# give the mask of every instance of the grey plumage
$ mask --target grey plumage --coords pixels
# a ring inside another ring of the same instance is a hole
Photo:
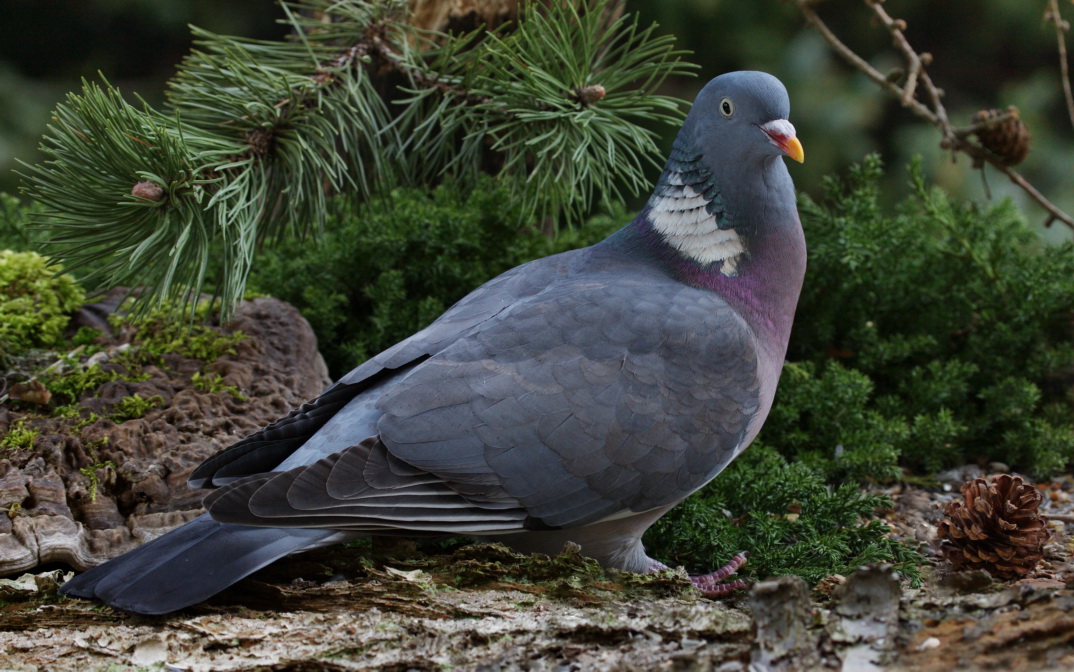
[[[776,79],[762,73],[732,73],[711,81],[697,98],[649,204],[631,224],[596,246],[541,259],[513,269],[475,290],[428,327],[358,366],[317,399],[206,461],[191,476],[191,485],[214,488],[205,500],[208,515],[67,583],[63,591],[142,613],[160,613],[198,602],[283,555],[367,534],[466,534],[497,539],[524,550],[556,551],[569,539],[607,566],[645,572],[658,564],[644,553],[639,537],[659,516],[715,476],[753,440],[771,405],[804,270],[805,255],[791,181],[780,156],[801,152],[789,123],[786,93]],[[728,97],[735,103],[733,115],[721,114],[719,106]]]

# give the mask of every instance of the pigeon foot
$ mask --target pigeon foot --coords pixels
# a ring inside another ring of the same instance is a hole
[[[746,580],[738,579],[724,583],[723,581],[737,572],[747,561],[747,552],[739,552],[727,564],[713,572],[707,574],[690,577],[691,582],[705,597],[714,598],[719,598],[727,596],[736,591],[747,589]],[[661,562],[653,561],[650,572],[662,571],[669,568]]]

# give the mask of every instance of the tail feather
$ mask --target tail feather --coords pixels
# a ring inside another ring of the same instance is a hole
[[[76,577],[62,586],[60,592],[70,596],[99,599],[117,608],[143,614],[163,614],[201,602],[248,575],[284,556],[338,541],[341,534],[333,530],[264,528],[225,524],[214,521],[206,514],[165,535]]]

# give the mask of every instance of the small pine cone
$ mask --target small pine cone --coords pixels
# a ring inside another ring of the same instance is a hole
[[[604,98],[606,94],[606,89],[601,85],[595,84],[576,88],[573,94],[576,100],[587,106],[595,104]]]
[[[1022,478],[1001,474],[992,478],[989,484],[983,477],[963,484],[961,491],[965,502],[952,501],[944,508],[946,517],[938,526],[938,536],[943,539],[941,550],[957,571],[983,569],[999,579],[1013,579],[1026,576],[1043,558],[1043,548],[1050,536],[1046,518],[1037,510],[1043,500],[1041,493],[1030,485],[1024,484]]]
[[[157,202],[161,201],[164,197],[164,189],[157,183],[148,180],[144,180],[135,184],[130,191],[132,195],[138,197]]]
[[[978,130],[976,134],[982,145],[1002,161],[1005,165],[1012,166],[1021,163],[1028,156],[1031,134],[1024,122],[1020,119],[1018,109],[1011,105],[1006,111],[996,109],[979,111],[974,118],[975,123],[986,122],[1004,114],[1011,114],[1009,118],[997,124]]]

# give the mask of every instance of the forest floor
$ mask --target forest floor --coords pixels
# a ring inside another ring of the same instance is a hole
[[[942,567],[926,567],[924,586],[914,589],[883,566],[868,567],[845,579],[835,578],[820,592],[789,576],[759,583],[725,602],[699,598],[681,572],[648,577],[601,571],[594,563],[569,551],[555,558],[518,556],[499,546],[465,546],[440,555],[425,555],[410,546],[324,549],[275,564],[207,603],[165,617],[136,616],[89,602],[56,597],[55,589],[62,572],[45,572],[0,582],[0,670],[101,671],[141,670],[238,671],[376,670],[775,670],[1006,670],[1074,670],[1074,584],[1066,584],[1067,538],[1059,524],[1046,561],[1035,575],[1016,583],[996,583],[985,573],[951,574]],[[924,534],[952,488],[898,488],[891,525],[906,536]],[[1051,492],[1049,512],[1062,518],[1069,506],[1070,479],[1041,487]]]

